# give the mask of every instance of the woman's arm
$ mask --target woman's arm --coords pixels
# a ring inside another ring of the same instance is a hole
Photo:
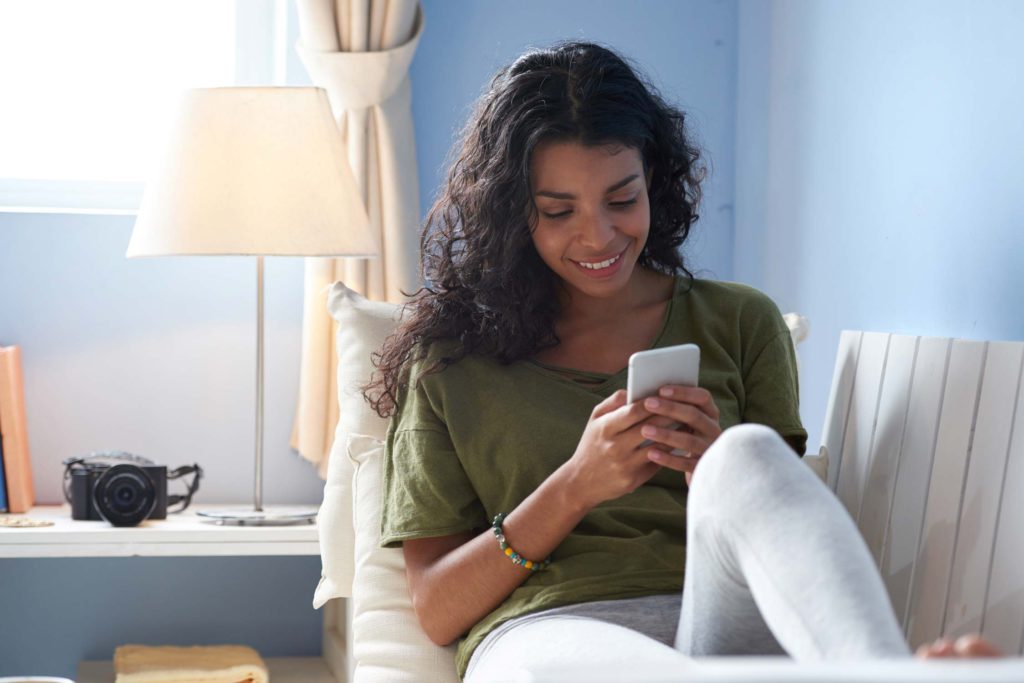
[[[466,533],[425,539],[407,540],[403,543],[407,575],[415,612],[422,627],[430,639],[438,645],[448,645],[503,602],[533,571],[513,563],[501,552],[492,530],[478,534]],[[573,498],[566,487],[566,473],[561,469],[556,472],[516,508],[503,522],[503,532],[509,545],[525,558],[539,561],[547,558],[580,521],[589,509]]]
[[[619,391],[603,401],[592,412],[574,455],[507,516],[503,524],[503,532],[509,545],[524,558],[541,561],[548,557],[591,509],[602,501],[617,498],[634,490],[652,477],[661,468],[648,460],[639,429],[651,419],[667,422],[661,418],[653,418],[640,402],[630,405],[625,404],[626,391]],[[422,627],[431,640],[441,646],[451,643],[504,601],[533,572],[512,562],[500,550],[492,531],[488,530],[478,534],[465,533],[425,539],[407,540],[403,542],[407,575],[415,611]]]

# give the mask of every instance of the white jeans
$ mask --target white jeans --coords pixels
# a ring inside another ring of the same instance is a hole
[[[593,665],[633,662],[680,664],[689,656],[744,654],[787,654],[800,661],[902,657],[911,655],[868,549],[842,505],[772,428],[746,423],[726,430],[703,456],[692,479],[687,506],[687,552],[682,600],[673,649],[640,631],[590,617],[542,613],[524,616],[491,633],[475,651],[465,682],[490,683],[505,680],[511,665],[546,665],[582,662]]]

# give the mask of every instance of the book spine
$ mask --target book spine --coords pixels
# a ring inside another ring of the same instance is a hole
[[[24,395],[24,387],[20,348],[16,346],[0,347],[0,433],[3,439],[3,464],[7,489],[8,510],[13,513],[26,513],[35,503]]]

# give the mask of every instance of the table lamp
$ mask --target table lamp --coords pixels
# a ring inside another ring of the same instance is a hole
[[[257,276],[256,383],[254,504],[251,510],[198,511],[199,515],[223,524],[290,524],[314,521],[316,510],[278,509],[263,510],[262,497],[263,433],[263,322],[263,256],[295,256],[370,257],[379,252],[324,89],[311,87],[233,87],[189,90],[184,93],[162,163],[146,185],[127,251],[127,257],[182,255],[239,255],[256,256]]]

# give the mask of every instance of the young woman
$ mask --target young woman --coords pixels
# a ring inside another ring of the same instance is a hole
[[[797,658],[898,657],[909,653],[874,565],[855,527],[831,492],[800,461],[808,437],[800,422],[794,348],[779,310],[767,296],[745,285],[694,278],[678,252],[696,219],[703,169],[682,112],[668,105],[615,53],[596,44],[573,42],[527,53],[496,74],[466,127],[445,186],[428,217],[421,245],[426,286],[413,296],[405,322],[375,358],[379,372],[366,394],[380,415],[392,417],[387,439],[382,544],[403,546],[415,610],[426,634],[439,645],[459,641],[458,672],[472,683],[498,680],[519,662],[680,661],[682,654],[787,653]],[[626,405],[627,358],[636,351],[688,342],[701,346],[700,387],[665,386],[659,399]],[[959,651],[984,649],[984,642],[961,641]],[[940,642],[929,653],[950,654],[955,646]]]

